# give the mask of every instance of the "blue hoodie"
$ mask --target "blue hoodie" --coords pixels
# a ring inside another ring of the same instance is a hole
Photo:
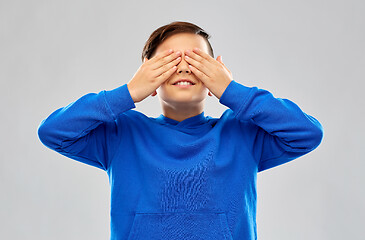
[[[87,94],[66,106],[56,110],[39,124],[38,135],[42,143],[49,148],[67,157],[104,170],[108,174],[111,190],[110,229],[110,240],[248,240],[257,239],[256,224],[256,183],[257,173],[291,161],[314,150],[321,142],[323,137],[323,126],[313,117],[305,113],[294,103],[287,99],[275,98],[269,91],[255,87],[248,87],[232,80],[218,101],[228,107],[219,118],[205,117],[204,112],[179,122],[161,114],[158,118],[149,117],[135,110],[135,105],[126,84],[114,89]]]

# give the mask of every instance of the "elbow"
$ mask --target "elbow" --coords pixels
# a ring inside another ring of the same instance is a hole
[[[46,120],[42,120],[42,121],[39,125],[37,130],[37,134],[40,141],[45,145],[46,145],[47,141],[47,132],[48,132],[46,127],[44,123],[45,121]]]
[[[307,118],[310,120],[310,124],[309,124],[307,129],[308,133],[308,137],[306,141],[307,142],[307,146],[306,146],[309,151],[311,151],[317,148],[321,143],[323,139],[324,134],[323,127],[319,121],[317,119],[310,115],[306,114]]]
[[[298,137],[295,141],[296,144],[293,143],[288,145],[292,148],[286,151],[303,152],[308,153],[312,151],[318,147],[321,143],[323,138],[323,129],[321,125],[319,124],[315,124],[317,125],[313,125],[310,127],[306,128],[306,130],[301,132],[300,137]]]
[[[324,133],[322,125],[318,123],[315,127],[314,126],[310,132],[310,138],[308,142],[308,147],[310,150],[311,151],[317,148],[321,143],[323,139]]]
[[[37,130],[37,134],[39,139],[41,142],[41,143],[50,148],[52,148],[51,133],[45,122],[46,120],[44,119],[39,125]]]

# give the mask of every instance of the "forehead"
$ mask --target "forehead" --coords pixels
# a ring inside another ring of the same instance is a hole
[[[171,36],[170,36],[166,39],[157,47],[156,52],[156,53],[171,49],[183,51],[188,49],[191,50],[196,47],[201,49],[206,52],[208,52],[208,47],[205,38],[199,35],[191,33],[178,33]]]

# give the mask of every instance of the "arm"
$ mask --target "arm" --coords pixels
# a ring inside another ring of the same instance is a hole
[[[64,107],[58,109],[40,123],[38,130],[38,135],[42,143],[51,149],[56,151],[66,156],[79,161],[105,170],[109,169],[110,162],[114,155],[120,142],[120,127],[127,118],[123,113],[128,110],[135,108],[135,102],[140,102],[151,94],[155,95],[154,91],[176,71],[176,64],[180,61],[179,54],[174,54],[173,50],[166,50],[145,61],[138,69],[132,79],[126,84],[112,90],[86,94],[77,100]]]
[[[38,130],[38,135],[41,142],[49,148],[58,152],[63,155],[73,159],[102,169],[107,170],[110,162],[117,147],[120,137],[118,131],[118,123],[123,120],[117,116],[130,109],[135,108],[134,102],[128,90],[127,83],[115,89],[106,91],[106,89],[97,93],[89,93],[66,106],[56,110],[40,123]]]
[[[321,143],[323,136],[323,129],[321,124],[313,117],[305,113],[293,102],[287,99],[275,98],[269,91],[253,87],[248,87],[232,80],[218,101],[233,110],[236,118],[242,121],[250,121],[259,127],[255,139],[254,154],[258,161],[258,172],[277,166],[295,159],[315,149]]]

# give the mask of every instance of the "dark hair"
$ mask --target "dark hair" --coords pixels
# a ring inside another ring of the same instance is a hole
[[[208,46],[208,50],[210,55],[214,58],[213,50],[209,41],[208,40],[211,36],[205,31],[201,28],[193,23],[180,21],[175,21],[160,27],[154,31],[146,42],[143,49],[142,54],[142,63],[144,60],[144,58],[150,59],[153,54],[158,46],[168,37],[178,33],[191,33],[199,35],[205,38]]]

